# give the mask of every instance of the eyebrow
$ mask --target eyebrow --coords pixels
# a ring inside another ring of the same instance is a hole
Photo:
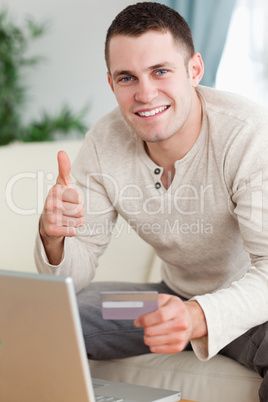
[[[175,69],[175,64],[170,62],[162,62],[164,63],[159,63],[155,65],[149,67],[144,70],[147,71],[152,71],[161,68],[167,68],[167,67]],[[124,75],[127,76],[134,76],[135,74],[135,72],[130,70],[116,70],[112,75],[113,79],[115,79],[119,77]]]

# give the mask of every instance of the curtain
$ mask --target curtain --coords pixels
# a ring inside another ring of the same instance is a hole
[[[224,47],[230,21],[236,0],[162,0],[160,2],[178,11],[185,19],[191,28],[196,51],[200,52],[204,61],[205,71],[201,84],[213,87],[215,86],[216,76],[218,67]]]
[[[233,14],[225,47],[223,54],[218,70],[216,82],[216,88],[224,90],[234,92],[251,99],[268,108],[268,4],[268,0],[238,0]]]
[[[252,78],[255,91],[255,96],[257,100],[266,106],[268,106],[268,26],[267,22],[268,18],[268,0],[243,0],[241,4],[247,7],[249,18],[249,56],[252,66]]]

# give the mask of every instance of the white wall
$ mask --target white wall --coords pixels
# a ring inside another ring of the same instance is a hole
[[[104,60],[104,44],[106,32],[115,15],[126,6],[137,2],[128,0],[0,0],[1,5],[6,5],[17,22],[21,23],[27,15],[34,16],[38,21],[45,20],[50,20],[50,28],[47,34],[42,38],[37,40],[30,50],[31,54],[40,54],[47,58],[46,62],[30,71],[28,78],[31,90],[30,97],[24,119],[28,120],[38,116],[40,110],[46,109],[51,112],[59,110],[60,106],[65,102],[72,106],[74,110],[79,111],[87,102],[91,105],[87,120],[90,125],[97,121],[100,117],[117,105],[106,79],[106,68]]]

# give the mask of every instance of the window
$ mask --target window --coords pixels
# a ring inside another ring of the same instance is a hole
[[[268,29],[267,25],[268,11],[268,4],[267,0],[238,0],[230,24],[229,31],[224,50],[217,74],[216,84],[216,88],[240,94],[258,102],[267,107],[268,107]]]

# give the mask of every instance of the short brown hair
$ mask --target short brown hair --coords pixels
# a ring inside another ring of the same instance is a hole
[[[152,2],[140,2],[136,4],[128,6],[117,15],[110,26],[107,32],[105,44],[105,58],[108,70],[109,70],[109,46],[111,38],[116,35],[121,35],[137,37],[149,31],[167,32],[171,33],[176,43],[178,43],[184,47],[187,53],[189,60],[195,52],[191,31],[189,26],[183,17],[173,9],[160,3]]]

